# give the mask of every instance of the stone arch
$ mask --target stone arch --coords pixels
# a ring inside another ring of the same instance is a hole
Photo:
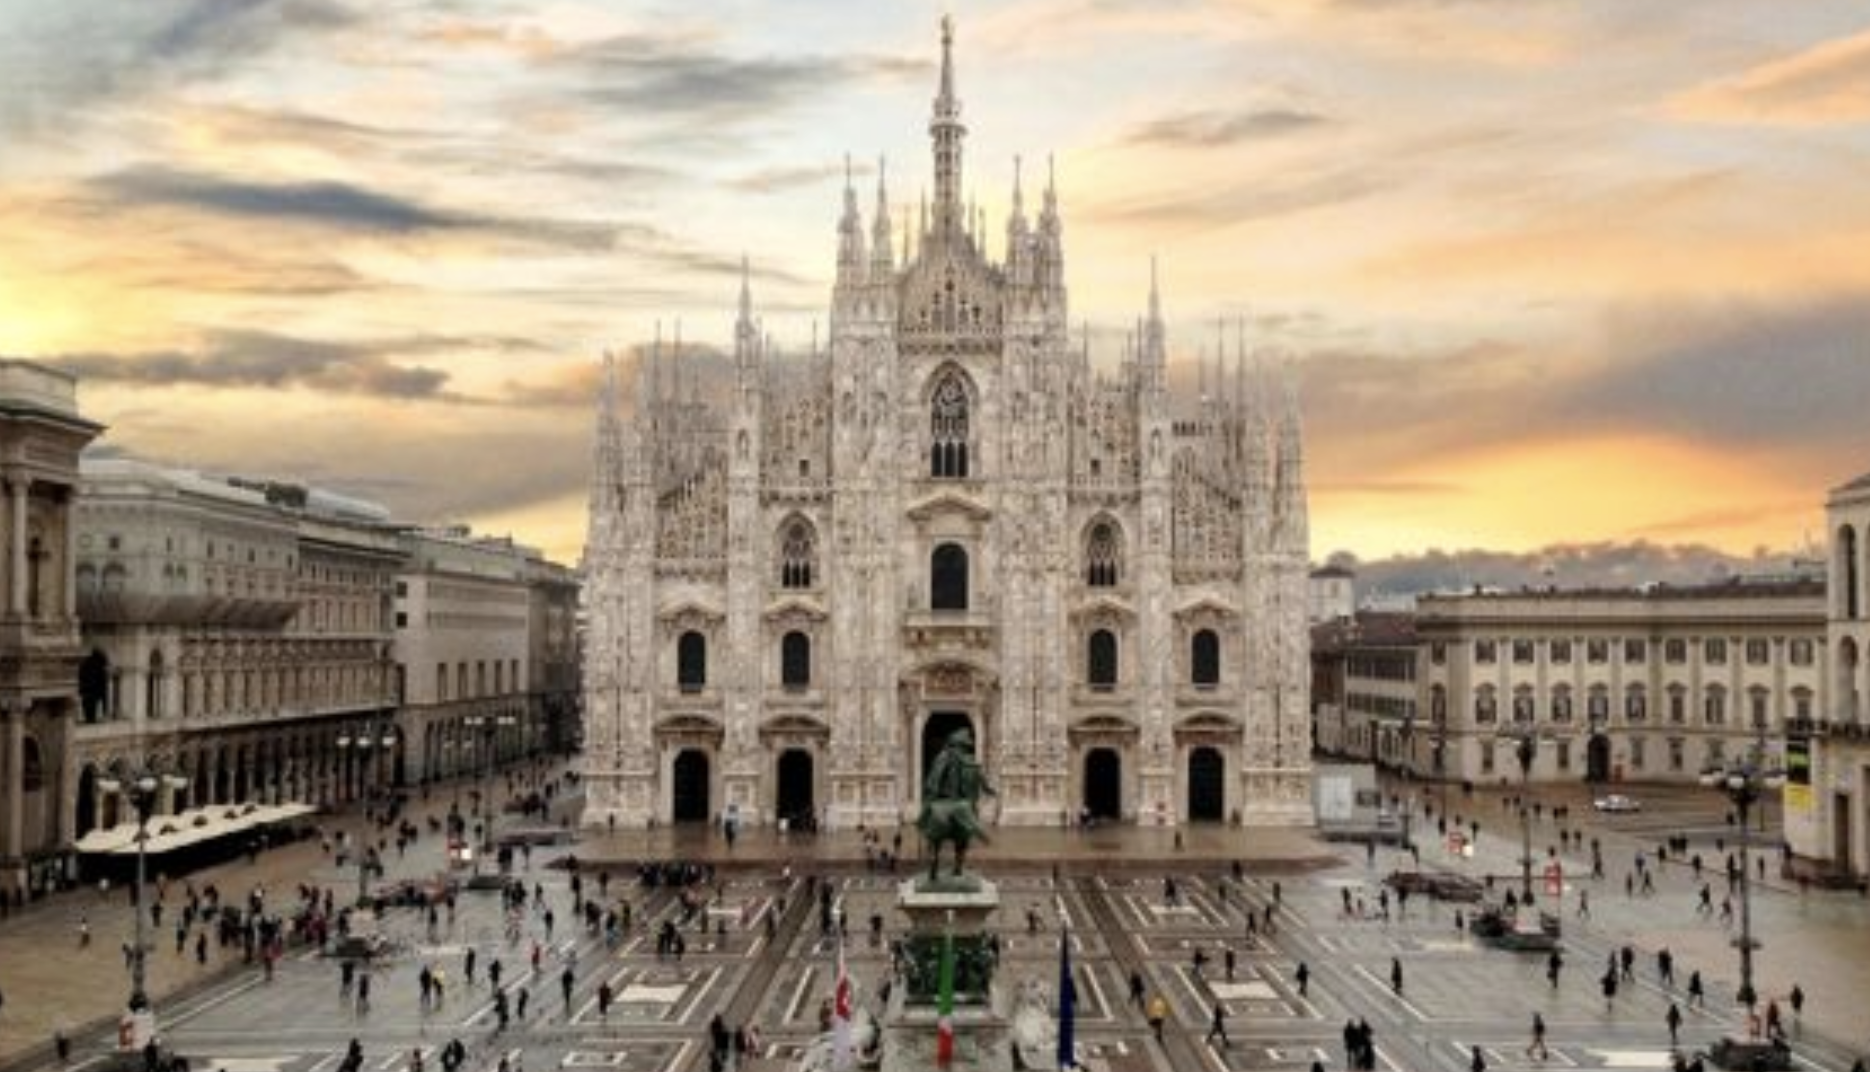
[[[1091,587],[1102,588],[1115,587],[1121,583],[1124,560],[1124,543],[1123,530],[1115,519],[1106,514],[1099,514],[1086,525],[1083,546],[1085,583]]]
[[[793,514],[782,523],[779,530],[778,560],[780,564],[780,584],[783,589],[811,589],[816,581],[816,528],[809,519],[799,514]]]
[[[970,475],[970,452],[975,424],[973,412],[978,394],[971,379],[961,367],[951,362],[938,367],[930,376],[925,394],[929,415],[929,474],[937,478],[964,479]]]

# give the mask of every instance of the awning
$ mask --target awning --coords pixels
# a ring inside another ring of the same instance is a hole
[[[81,853],[104,853],[113,851],[123,846],[134,844],[137,827],[133,821],[108,828],[97,828],[90,831],[76,842],[74,848]]]
[[[317,809],[310,805],[294,802],[276,805],[262,805],[251,803],[194,808],[172,815],[153,816],[150,821],[150,835],[145,847],[147,854],[156,855],[216,839],[314,814]],[[135,855],[136,849],[133,825],[128,842],[105,850],[115,855]]]

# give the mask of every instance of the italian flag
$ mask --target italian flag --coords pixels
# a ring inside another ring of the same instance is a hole
[[[944,935],[940,963],[938,1009],[939,1014],[936,1059],[938,1067],[946,1068],[954,1062],[955,1038],[953,1018],[955,959],[953,936],[951,927]]]

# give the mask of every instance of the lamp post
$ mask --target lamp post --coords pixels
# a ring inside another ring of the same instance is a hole
[[[513,714],[503,712],[498,714],[478,714],[469,716],[465,721],[468,728],[482,731],[484,745],[483,754],[483,788],[480,801],[481,824],[483,832],[482,854],[494,851],[493,820],[494,814],[490,805],[495,746],[499,730],[517,724]]]
[[[369,809],[377,791],[381,767],[380,761],[372,769],[373,774],[364,790],[365,804],[358,847],[358,904],[368,901],[370,862],[372,854]],[[380,732],[373,725],[351,734],[341,734],[334,743],[342,751],[353,751],[361,763],[370,762],[369,756],[380,746],[383,755],[396,745],[395,735],[386,728]]]
[[[1413,710],[1405,715],[1401,729],[1403,744],[1403,754],[1400,768],[1405,791],[1402,802],[1402,844],[1405,851],[1412,846],[1411,815],[1413,802],[1410,782],[1414,757],[1413,742],[1415,731]]]
[[[1708,769],[1700,775],[1701,785],[1720,789],[1735,806],[1740,835],[1739,883],[1740,903],[1740,935],[1731,943],[1739,950],[1741,981],[1735,998],[1748,1009],[1750,1019],[1758,998],[1753,979],[1753,953],[1763,945],[1753,937],[1750,908],[1750,842],[1749,811],[1757,804],[1761,804],[1766,793],[1779,789],[1785,782],[1784,771],[1768,765],[1764,723],[1758,723],[1756,742],[1751,755],[1741,764]],[[1727,1039],[1714,1051],[1715,1062],[1725,1068],[1756,1067],[1790,1068],[1790,1054],[1787,1049],[1774,1049],[1777,1063],[1755,1064],[1759,1043],[1750,1038],[1744,1046]]]
[[[134,808],[137,820],[133,944],[130,954],[131,990],[127,1004],[130,1014],[146,1014],[147,1031],[134,1031],[139,1047],[144,1040],[143,1035],[154,1035],[153,1013],[146,988],[146,956],[149,944],[146,935],[146,919],[149,907],[145,898],[147,845],[149,820],[157,805],[161,788],[179,790],[188,786],[188,780],[179,776],[159,774],[152,768],[145,766],[125,774],[122,779],[101,779],[98,784],[102,791],[119,795]]]
[[[1537,735],[1530,725],[1512,734],[1516,741],[1515,755],[1521,772],[1521,793],[1519,803],[1522,839],[1522,853],[1520,859],[1522,875],[1522,896],[1528,902],[1533,896],[1532,873],[1533,858],[1531,842],[1529,793],[1530,773],[1537,755]]]

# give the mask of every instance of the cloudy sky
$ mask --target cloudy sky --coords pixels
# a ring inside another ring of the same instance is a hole
[[[1376,556],[1442,545],[1524,549],[1562,539],[1789,547],[1818,532],[1822,491],[1870,466],[1870,10],[1859,0],[1641,2],[1596,0],[955,0],[960,88],[970,126],[968,182],[997,221],[1021,153],[1030,179],[1055,157],[1073,302],[1111,360],[1159,255],[1175,356],[1196,359],[1217,317],[1246,318],[1251,345],[1294,360],[1305,385],[1317,550]],[[742,252],[769,328],[801,348],[824,313],[845,153],[868,185],[882,155],[898,213],[924,189],[939,6],[927,0],[687,0],[683,3],[311,0],[0,0],[0,354],[54,361],[83,373],[82,402],[118,450],[200,466],[293,474],[380,499],[411,519],[465,519],[575,559],[581,539],[595,357],[681,319],[688,339],[725,342]]]

